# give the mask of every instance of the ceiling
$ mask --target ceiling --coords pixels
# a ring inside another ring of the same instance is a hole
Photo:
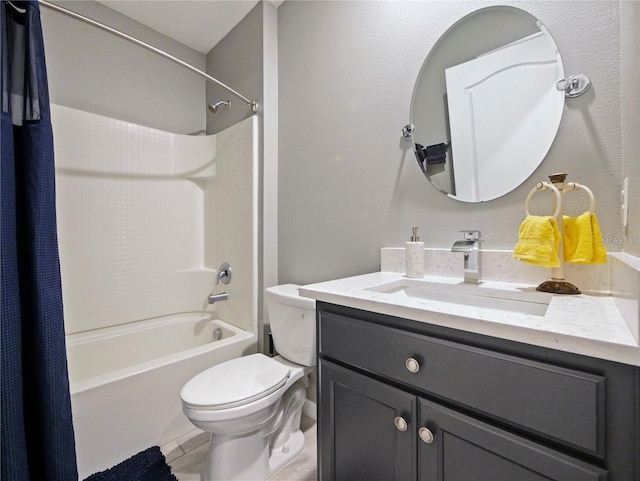
[[[237,25],[260,0],[108,0],[97,0],[102,4],[127,16],[159,32],[204,54],[208,53],[230,30]],[[283,2],[273,2],[277,6]]]

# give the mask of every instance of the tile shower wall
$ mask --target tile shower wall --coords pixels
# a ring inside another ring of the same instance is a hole
[[[220,216],[218,209],[219,173],[225,163],[236,162],[253,166],[251,149],[239,149],[218,158],[218,136],[190,136],[174,134],[60,106],[52,105],[52,118],[55,143],[58,227],[66,329],[69,334],[180,312],[210,309],[205,300],[215,284],[215,269],[219,263],[217,245],[221,237],[234,237],[233,229],[221,228],[216,221]],[[251,253],[256,228],[254,218],[245,216],[239,223],[242,238],[251,239],[230,244],[235,256]],[[249,126],[232,127],[224,134],[231,138],[238,137],[251,146],[252,123],[248,119]],[[247,187],[233,200],[252,206],[252,187]],[[224,319],[246,329],[256,322],[252,312],[239,323],[237,319]],[[253,178],[224,179],[232,185],[253,184]],[[256,279],[243,279],[252,285]],[[243,299],[251,305],[252,299]]]
[[[220,262],[228,262],[232,270],[232,282],[227,285],[220,284],[216,286],[215,292],[228,292],[229,300],[214,305],[219,318],[246,330],[257,333],[258,265],[258,239],[257,235],[258,215],[258,204],[257,117],[253,116],[217,134],[216,172],[215,176],[206,180],[205,194],[206,218],[205,224],[207,245],[215,246],[215,250],[211,249],[205,251],[205,264],[218,269]]]

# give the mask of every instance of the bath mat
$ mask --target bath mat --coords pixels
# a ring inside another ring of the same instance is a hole
[[[109,469],[92,475],[85,479],[85,481],[178,481],[176,477],[172,474],[170,468],[166,463],[165,458],[158,446],[154,446],[139,453]]]

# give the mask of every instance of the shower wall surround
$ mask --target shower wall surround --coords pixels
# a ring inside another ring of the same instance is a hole
[[[230,300],[215,306],[217,317],[255,333],[256,315],[256,180],[255,116],[216,135],[208,136],[190,136],[170,133],[57,105],[52,105],[56,166],[58,225],[66,330],[69,334],[181,312],[212,310],[205,298],[215,286],[215,269],[225,260],[234,267],[234,283],[226,287]]]
[[[217,144],[215,161],[216,173],[214,177],[207,178],[205,185],[205,204],[208,210],[205,221],[205,237],[207,245],[214,245],[216,249],[205,249],[205,265],[212,266],[217,269],[222,261],[228,262],[232,269],[232,281],[229,285],[218,284],[216,292],[228,292],[229,300],[217,304],[215,308],[220,319],[257,334],[258,302],[258,169],[258,119],[255,115],[216,134]]]

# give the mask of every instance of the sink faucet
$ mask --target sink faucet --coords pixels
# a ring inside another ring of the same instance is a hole
[[[466,230],[462,231],[464,238],[455,242],[450,250],[453,252],[460,252],[464,253],[464,283],[479,283],[480,277],[480,252],[479,248],[480,236],[480,231],[476,230]]]

